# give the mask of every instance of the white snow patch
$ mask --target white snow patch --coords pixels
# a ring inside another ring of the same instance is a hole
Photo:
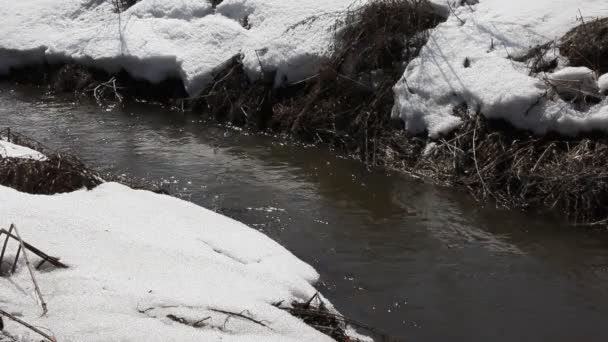
[[[600,92],[605,94],[606,93],[608,92],[608,74],[604,74],[598,78],[598,87]]]
[[[0,278],[0,301],[3,310],[14,313],[33,325],[50,329],[60,341],[332,341],[329,337],[308,326],[298,319],[271,304],[276,302],[309,299],[316,291],[312,285],[318,278],[316,271],[266,236],[240,223],[185,201],[146,191],[134,190],[115,183],[106,183],[90,191],[83,190],[54,196],[30,195],[0,186],[0,226],[6,228],[13,222],[17,225],[23,239],[51,255],[58,256],[71,267],[35,272],[49,309],[48,316],[40,317],[40,310],[33,297],[33,284],[22,261],[13,276]],[[168,315],[184,318],[192,322],[208,318],[199,329],[169,320]],[[227,316],[211,309],[240,313],[264,323],[266,327],[247,320]],[[20,326],[5,320],[5,332],[28,335]],[[16,243],[10,243],[8,250],[9,260],[16,252]],[[32,263],[37,263],[37,257],[30,253]]]
[[[580,95],[581,92],[596,93],[599,91],[596,77],[593,71],[586,67],[567,67],[548,76],[548,79],[550,83],[562,97],[567,100],[573,99]]]
[[[466,103],[471,113],[483,113],[486,117],[506,119],[518,128],[531,130],[540,134],[551,130],[566,134],[574,134],[591,129],[608,130],[608,110],[605,101],[584,112],[579,112],[570,104],[560,99],[546,100],[544,96],[548,88],[543,78],[529,76],[527,65],[508,59],[534,46],[558,39],[570,29],[578,24],[576,18],[580,8],[586,18],[608,16],[608,4],[603,0],[540,0],[536,1],[522,0],[481,0],[478,5],[454,8],[454,14],[432,31],[427,45],[422,50],[419,57],[410,63],[402,78],[395,86],[395,106],[392,115],[402,118],[408,131],[418,134],[426,131],[432,138],[459,127],[462,120],[452,114],[456,106]],[[470,60],[470,67],[465,67],[465,59]]]
[[[173,1],[152,0],[138,2],[129,9],[130,15],[140,18],[169,18],[185,20],[191,20],[196,18],[200,18],[212,13],[213,9],[209,1],[191,0]]]
[[[363,4],[367,0],[290,0],[224,0],[214,11],[206,0],[143,0],[118,16],[109,0],[20,0],[6,1],[0,7],[0,15],[4,21],[0,30],[0,73],[7,73],[9,68],[31,63],[75,61],[86,65],[100,67],[111,73],[124,68],[137,78],[157,83],[169,77],[180,77],[190,95],[196,95],[208,84],[214,71],[235,55],[242,53],[247,72],[253,77],[259,77],[262,65],[266,71],[276,69],[278,82],[293,82],[316,73],[320,59],[328,53],[335,21],[346,9]],[[240,24],[246,20],[250,26],[249,30]]]
[[[39,152],[30,148],[14,144],[5,140],[2,138],[0,138],[0,158],[17,158],[37,160],[42,161],[46,160],[46,156]]]

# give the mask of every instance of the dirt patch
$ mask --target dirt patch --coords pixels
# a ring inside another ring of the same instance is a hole
[[[560,53],[564,56],[568,58],[572,66],[585,66],[601,74],[608,73],[608,18],[603,18],[585,22],[570,31],[562,38],[560,49]]]

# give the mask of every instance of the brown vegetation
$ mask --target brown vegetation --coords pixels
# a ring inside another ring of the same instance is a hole
[[[585,66],[601,74],[608,73],[608,17],[587,22],[581,19],[582,23],[578,26],[568,32],[562,39],[560,47],[560,53],[567,58],[572,66]]]
[[[360,340],[347,334],[347,329],[350,327],[363,331],[366,336],[371,337],[376,341],[381,342],[388,342],[390,341],[397,342],[398,340],[381,333],[372,328],[353,320],[331,311],[326,305],[318,293],[305,302],[299,302],[295,301],[288,305],[283,305],[283,301],[273,304],[279,308],[287,311],[292,315],[301,319],[308,325],[329,336],[339,342],[360,342]]]
[[[407,63],[416,56],[426,42],[428,30],[443,20],[428,2],[420,0],[375,0],[362,7],[336,14],[335,39],[329,55],[314,76],[300,82],[275,85],[275,71],[262,68],[263,76],[252,81],[245,72],[240,55],[235,56],[219,68],[208,88],[195,98],[187,98],[180,82],[172,79],[156,86],[134,80],[125,72],[114,75],[70,64],[58,67],[46,66],[44,76],[57,90],[101,94],[101,99],[144,98],[166,102],[184,110],[189,109],[235,125],[292,136],[304,141],[325,144],[343,153],[356,156],[369,167],[378,166],[400,170],[445,185],[465,186],[480,200],[491,200],[504,207],[520,209],[554,208],[565,212],[573,221],[588,223],[603,222],[608,215],[608,190],[603,169],[608,140],[602,135],[585,138],[566,138],[555,135],[540,137],[517,130],[504,122],[488,121],[479,113],[471,116],[465,109],[458,113],[464,121],[462,128],[434,142],[423,136],[412,136],[404,132],[401,121],[390,118],[393,101],[392,87],[401,76]],[[608,72],[608,18],[584,23],[572,30],[561,40],[560,52],[569,58],[572,65],[585,65],[600,73]],[[527,63],[533,75],[553,70],[557,65],[556,59],[547,59],[548,51],[557,46],[552,42],[531,48],[527,54],[511,58]],[[297,25],[306,25],[306,19]]]
[[[90,189],[100,184],[102,180],[97,173],[89,169],[75,157],[68,154],[58,153],[51,153],[39,143],[20,134],[15,133],[5,129],[0,134],[11,142],[34,149],[40,152],[46,152],[46,160],[15,158],[0,158],[0,185],[11,187],[19,191],[35,194],[52,194],[68,192],[84,188]]]
[[[362,7],[345,12],[335,26],[336,35],[331,54],[320,67],[316,75],[303,81],[283,85],[275,89],[275,74],[269,70],[263,70],[265,76],[256,81],[250,81],[243,70],[240,56],[236,56],[217,73],[214,80],[199,98],[185,100],[187,105],[197,111],[211,113],[215,118],[228,121],[236,125],[248,125],[257,129],[290,134],[304,141],[328,144],[345,153],[358,155],[368,165],[385,165],[384,156],[392,157],[392,151],[402,151],[403,145],[394,133],[400,130],[400,122],[392,120],[390,116],[393,100],[392,87],[402,74],[407,63],[416,56],[426,42],[428,30],[443,20],[428,2],[420,0],[376,0]]]
[[[556,135],[539,137],[512,127],[508,123],[497,121],[487,121],[482,115],[464,118],[464,126],[449,137],[442,138],[417,163],[409,168],[418,175],[431,178],[448,186],[461,185],[466,187],[480,200],[490,200],[503,207],[514,209],[542,208],[559,209],[574,223],[589,225],[605,225],[608,211],[608,172],[605,167],[608,156],[608,141],[605,137],[567,138]]]

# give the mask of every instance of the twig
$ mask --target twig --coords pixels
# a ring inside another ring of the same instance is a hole
[[[244,315],[241,313],[235,313],[227,311],[216,309],[211,308],[210,311],[221,313],[230,316],[234,316],[239,317],[244,319],[255,323],[264,327],[267,327],[268,329],[268,326],[262,322],[252,318]]]
[[[3,245],[2,252],[1,250],[0,257],[0,272],[4,256],[10,235],[12,231],[12,225],[9,229],[7,236]],[[0,234],[1,236],[1,232]]]
[[[448,0],[448,5],[449,9],[454,16],[460,21],[461,25],[463,25],[467,22],[466,21],[460,18],[455,12],[452,6]]]
[[[476,133],[479,122],[479,118],[477,115],[475,126],[473,132],[473,137],[472,141],[473,149],[473,157],[476,170],[482,184],[487,193],[493,196],[491,191],[488,188],[479,170],[476,154],[476,141],[475,143],[476,137]]]
[[[33,331],[47,339],[49,341],[53,342],[57,342],[57,340],[53,337],[49,335],[37,328],[22,320],[7,312],[0,309],[0,315],[1,315],[19,324],[20,324]]]
[[[552,142],[545,150],[538,159],[534,166],[531,170],[532,173],[535,172],[535,171],[544,157],[547,152],[548,151],[552,148],[554,144]]]
[[[16,225],[11,224],[11,228],[13,228],[18,239],[21,247],[26,264],[32,279],[39,302],[43,310],[42,316],[45,316],[47,313],[47,305],[43,298],[42,294],[35,277],[28,258],[26,249],[24,246],[23,241],[17,229]]]

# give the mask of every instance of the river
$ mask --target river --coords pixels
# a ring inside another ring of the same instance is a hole
[[[253,134],[203,121],[198,115],[182,113],[143,103],[120,108],[102,107],[89,100],[75,102],[73,96],[54,96],[36,88],[2,83],[0,87],[0,128],[8,127],[31,136],[52,148],[70,151],[96,169],[163,182],[175,194],[245,223],[269,235],[319,271],[322,280],[318,287],[346,316],[408,341],[608,341],[608,236],[575,228],[551,216],[502,210],[481,206],[464,192],[432,186],[399,174],[379,170],[368,171],[359,163],[319,148],[294,144],[279,138]]]

